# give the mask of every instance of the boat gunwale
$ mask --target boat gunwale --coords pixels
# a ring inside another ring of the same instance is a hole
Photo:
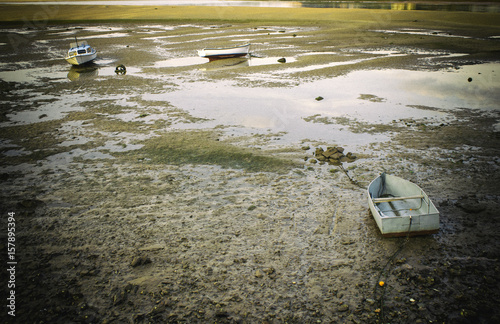
[[[366,189],[369,202],[369,208],[382,236],[387,237],[394,237],[407,235],[412,236],[431,234],[439,233],[439,211],[426,193],[416,184],[400,177],[386,174],[386,176],[392,177],[405,182],[419,189],[424,198],[420,198],[425,201],[429,211],[416,215],[387,215],[379,208],[377,203],[374,202],[371,192],[375,187],[375,182],[381,178],[384,173],[382,173],[369,183]],[[397,219],[411,224],[411,219],[428,219],[437,218],[437,228],[432,228],[435,226],[431,226],[421,230],[420,229],[414,230],[402,231],[395,228],[386,228],[387,225]]]
[[[428,216],[428,217],[436,215],[438,213],[431,213],[415,215],[405,215],[397,216],[385,215],[383,216],[379,214],[382,212],[378,212],[379,216],[383,219],[392,219],[390,218],[401,219],[408,218],[423,217]]]
[[[67,51],[69,52],[75,50],[82,49],[86,49],[91,48],[93,51],[94,52],[96,51],[95,48],[94,48],[89,45],[86,45],[82,46],[72,47]]]
[[[204,48],[200,51],[215,50],[229,50],[239,48],[245,47],[249,47],[251,44],[252,43],[247,43],[247,44],[235,46],[230,47],[212,48]]]
[[[81,57],[93,55],[97,53],[94,49],[94,51],[90,53],[83,53],[81,54],[77,53],[76,55],[72,55],[70,56],[68,51],[68,53],[67,58],[76,57]]]
[[[394,198],[398,200],[415,199],[421,199],[429,205],[434,207],[437,210],[432,202],[428,196],[422,188],[416,184],[410,181],[397,176],[391,175],[386,174],[386,176],[397,178],[419,189],[422,197],[401,197],[395,196]],[[382,203],[387,203],[385,202],[377,202],[373,200],[381,197],[379,197],[375,198],[370,195],[370,189],[376,180],[382,176],[382,174],[381,174],[371,181],[366,190],[368,194],[368,196],[370,200],[373,204],[374,205]],[[420,214],[417,216],[426,215],[432,215],[436,213],[427,213],[425,214]],[[387,217],[408,217],[411,215],[406,215],[408,216],[384,216]]]

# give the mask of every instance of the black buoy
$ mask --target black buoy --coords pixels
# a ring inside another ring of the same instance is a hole
[[[117,74],[122,75],[126,74],[126,67],[122,64],[121,64],[116,67],[115,72]]]

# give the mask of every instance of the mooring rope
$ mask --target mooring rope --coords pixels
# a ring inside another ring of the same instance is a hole
[[[384,273],[389,273],[392,267],[392,266],[386,269],[394,260],[398,254],[402,251],[405,246],[409,241],[411,231],[412,221],[412,217],[410,214],[410,220],[406,237],[405,238],[395,252],[390,256],[388,260],[384,266],[380,271],[375,285],[374,292],[374,298],[375,302],[377,299],[376,295],[378,290],[382,288],[382,292],[378,301],[379,308],[380,312],[380,317],[383,322],[385,322],[384,305],[384,297],[386,289],[385,284],[380,281]],[[360,188],[364,189],[366,188],[362,186],[348,174],[348,171],[340,163],[339,168],[343,171],[350,181],[352,183]]]
[[[387,262],[384,266],[380,271],[375,285],[374,292],[374,300],[376,300],[377,289],[382,289],[382,292],[378,301],[379,308],[380,312],[380,317],[383,322],[385,322],[384,305],[384,297],[386,289],[385,287],[385,283],[382,283],[381,279],[384,272],[389,273],[392,267],[393,266],[389,267],[386,272],[385,270],[388,265],[392,263],[392,262],[396,257],[402,250],[409,241],[412,223],[412,217],[410,214],[410,220],[408,230],[406,237],[400,245],[398,249],[390,256]]]
[[[361,185],[349,175],[347,170],[344,168],[342,164],[338,164],[339,168],[343,171],[350,181],[352,183],[360,188],[364,189],[366,188]]]

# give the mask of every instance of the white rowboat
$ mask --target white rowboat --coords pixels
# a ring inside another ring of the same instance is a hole
[[[227,58],[238,57],[245,56],[249,54],[250,44],[245,44],[238,46],[234,47],[222,48],[205,48],[197,52],[200,57],[208,58],[211,62],[211,60]]]
[[[383,173],[370,183],[367,189],[368,199],[368,203],[373,216],[383,236],[392,236],[421,235],[437,233],[439,229],[439,212],[421,188],[411,182],[398,177]]]
[[[76,41],[75,43],[71,43],[65,60],[69,63],[76,66],[91,62],[95,59],[97,55],[97,51],[93,48],[85,41],[80,42]]]

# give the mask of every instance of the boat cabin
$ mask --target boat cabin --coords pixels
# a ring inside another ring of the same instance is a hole
[[[70,57],[78,55],[88,54],[92,54],[95,50],[85,41],[81,41],[80,43],[72,43],[70,44],[70,48],[68,52],[68,56]]]

